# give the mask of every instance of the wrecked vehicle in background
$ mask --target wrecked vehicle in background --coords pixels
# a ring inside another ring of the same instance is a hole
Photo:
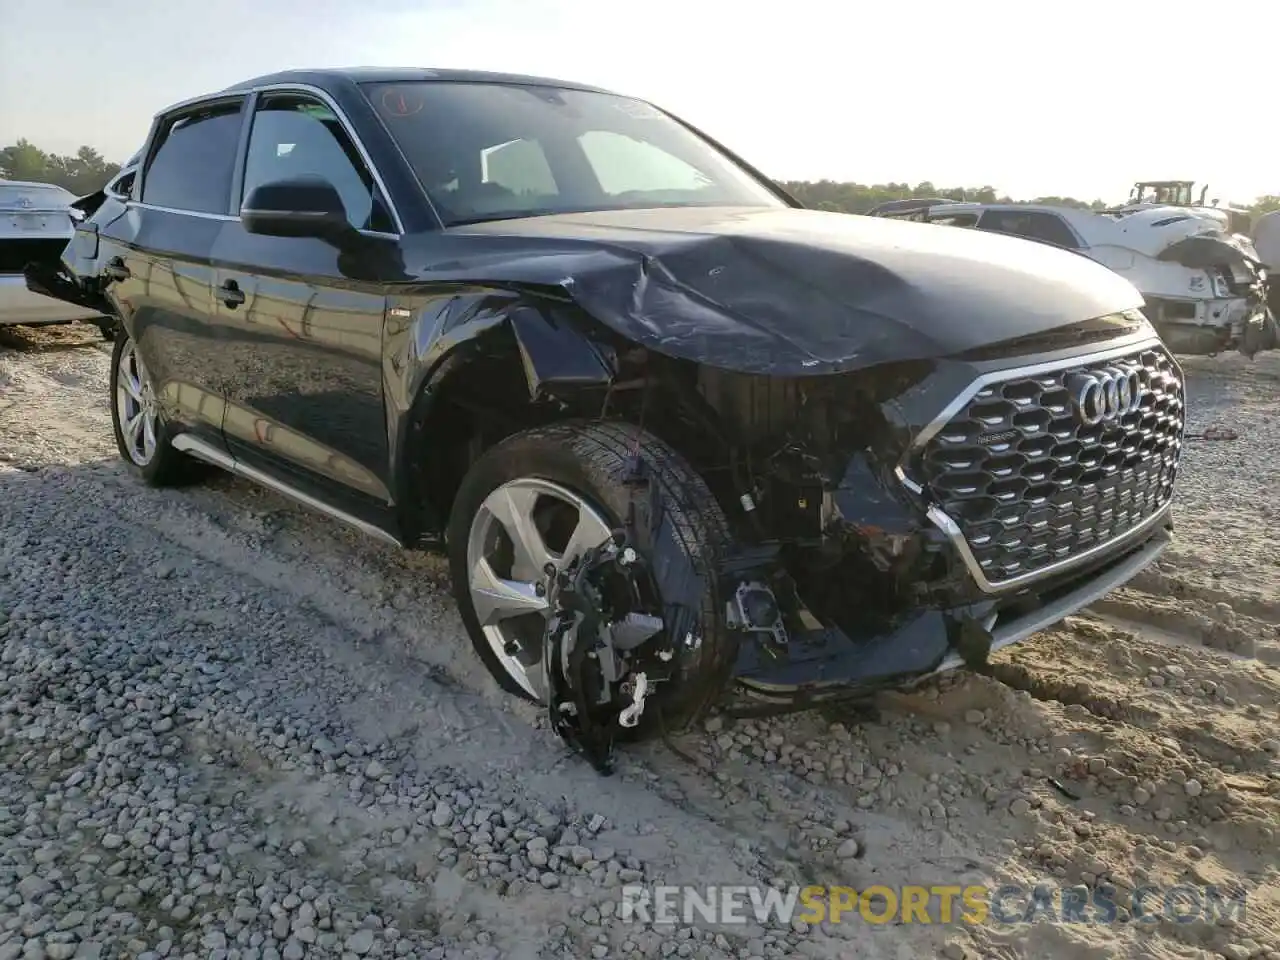
[[[1262,214],[1253,226],[1252,240],[1259,259],[1267,269],[1269,276],[1280,277],[1280,210],[1273,210]],[[1280,320],[1280,281],[1268,283],[1268,297],[1271,311],[1274,317]]]
[[[29,289],[24,277],[24,267],[33,262],[56,265],[73,232],[74,221],[84,213],[76,209],[74,195],[56,184],[21,181],[0,180],[0,326],[61,324],[83,321],[95,323],[108,335],[112,321],[98,308],[48,296],[45,292]]]
[[[1247,236],[1225,233],[1225,213],[1220,218],[1204,215],[1214,207],[1201,210],[1140,203],[1114,210],[1101,211],[1033,204],[983,204],[931,200],[914,203],[900,200],[894,209],[881,204],[870,215],[1003,233],[1067,249],[1103,264],[1133,283],[1144,296],[1143,310],[1168,345],[1177,353],[1203,356],[1235,348],[1248,356],[1280,346],[1280,333],[1268,307],[1268,273]]]
[[[1111,212],[1127,212],[1134,208],[1149,206],[1177,207],[1216,222],[1224,232],[1249,237],[1253,221],[1249,210],[1229,205],[1219,206],[1219,199],[1206,204],[1209,188],[1207,184],[1201,188],[1198,198],[1194,198],[1195,181],[1143,181],[1135,184],[1126,203]]]
[[[51,321],[85,320],[97,324],[105,340],[113,341],[116,329],[114,310],[97,293],[86,288],[63,262],[69,250],[79,250],[76,259],[96,256],[96,232],[92,226],[81,233],[75,233],[74,225],[87,219],[109,198],[119,204],[126,202],[135,175],[139,158],[136,154],[100,190],[82,197],[72,198],[66,190],[68,214],[65,228],[58,236],[46,238],[39,246],[29,248],[26,255],[14,261],[13,284],[27,296],[48,305],[45,311],[61,311],[66,319]],[[87,249],[84,244],[91,237],[93,246]]]
[[[606,771],[615,740],[681,727],[736,688],[769,709],[794,709],[973,664],[1123,585],[1166,548],[1184,428],[1183,373],[1145,318],[1136,288],[1090,260],[1019,240],[803,209],[766,178],[685,123],[642,101],[556,81],[466,71],[295,71],[257,79],[159,113],[127,198],[106,196],[63,255],[79,295],[116,312],[122,322],[111,369],[114,431],[122,459],[147,484],[174,483],[196,459],[236,472],[393,544],[447,549],[457,602],[476,652],[504,690],[543,703],[554,730]]]

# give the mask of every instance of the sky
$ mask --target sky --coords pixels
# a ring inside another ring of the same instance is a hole
[[[1068,2],[908,0],[868,4],[836,0],[759,0],[288,0],[0,0],[0,147],[23,137],[47,150],[67,154],[85,143],[122,162],[140,145],[157,109],[259,74],[297,67],[378,65],[469,68],[531,74],[589,83],[653,101],[706,131],[774,178],[851,180],[863,183],[931,181],[940,186],[992,186],[1018,199],[1057,194],[1119,202],[1138,179],[1193,179],[1210,185],[1210,197],[1239,203],[1280,190],[1280,172],[1279,133],[1265,95],[1278,87],[1274,76],[1251,80],[1246,71],[1266,58],[1240,55],[1255,36],[1259,55],[1280,33],[1280,2],[1244,0],[1221,22],[1162,0],[1075,0]]]

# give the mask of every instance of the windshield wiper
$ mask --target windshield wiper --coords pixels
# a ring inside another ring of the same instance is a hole
[[[547,208],[522,211],[504,212],[469,218],[450,220],[447,225],[451,227],[456,226],[469,225],[530,217],[547,216],[566,213],[587,212],[582,210],[552,209]]]
[[[586,213],[605,213],[635,210],[672,209],[695,207],[711,207],[724,205],[723,201],[718,200],[702,202],[690,200],[665,202],[658,202],[638,200],[622,204],[597,205],[572,208],[537,208],[524,211],[505,212],[470,218],[448,221],[448,227],[471,225],[505,220]]]

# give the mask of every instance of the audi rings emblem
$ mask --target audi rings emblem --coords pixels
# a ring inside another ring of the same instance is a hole
[[[1139,370],[1107,368],[1090,374],[1075,374],[1069,379],[1068,386],[1073,404],[1080,419],[1087,426],[1097,425],[1105,421],[1114,421],[1141,409],[1146,392]]]

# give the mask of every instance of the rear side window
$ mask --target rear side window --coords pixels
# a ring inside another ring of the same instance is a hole
[[[1076,248],[1078,243],[1074,235],[1061,218],[1053,214],[1037,211],[990,210],[984,213],[979,223],[979,229],[1010,234],[1028,239],[1068,248]]]
[[[930,216],[927,218],[928,222],[933,224],[963,227],[975,227],[979,217],[975,214],[955,214],[953,215],[946,215]]]
[[[234,167],[241,126],[241,104],[216,105],[183,115],[169,122],[161,134],[160,142],[145,173],[141,198],[144,203],[186,211],[209,213],[227,213]]]

